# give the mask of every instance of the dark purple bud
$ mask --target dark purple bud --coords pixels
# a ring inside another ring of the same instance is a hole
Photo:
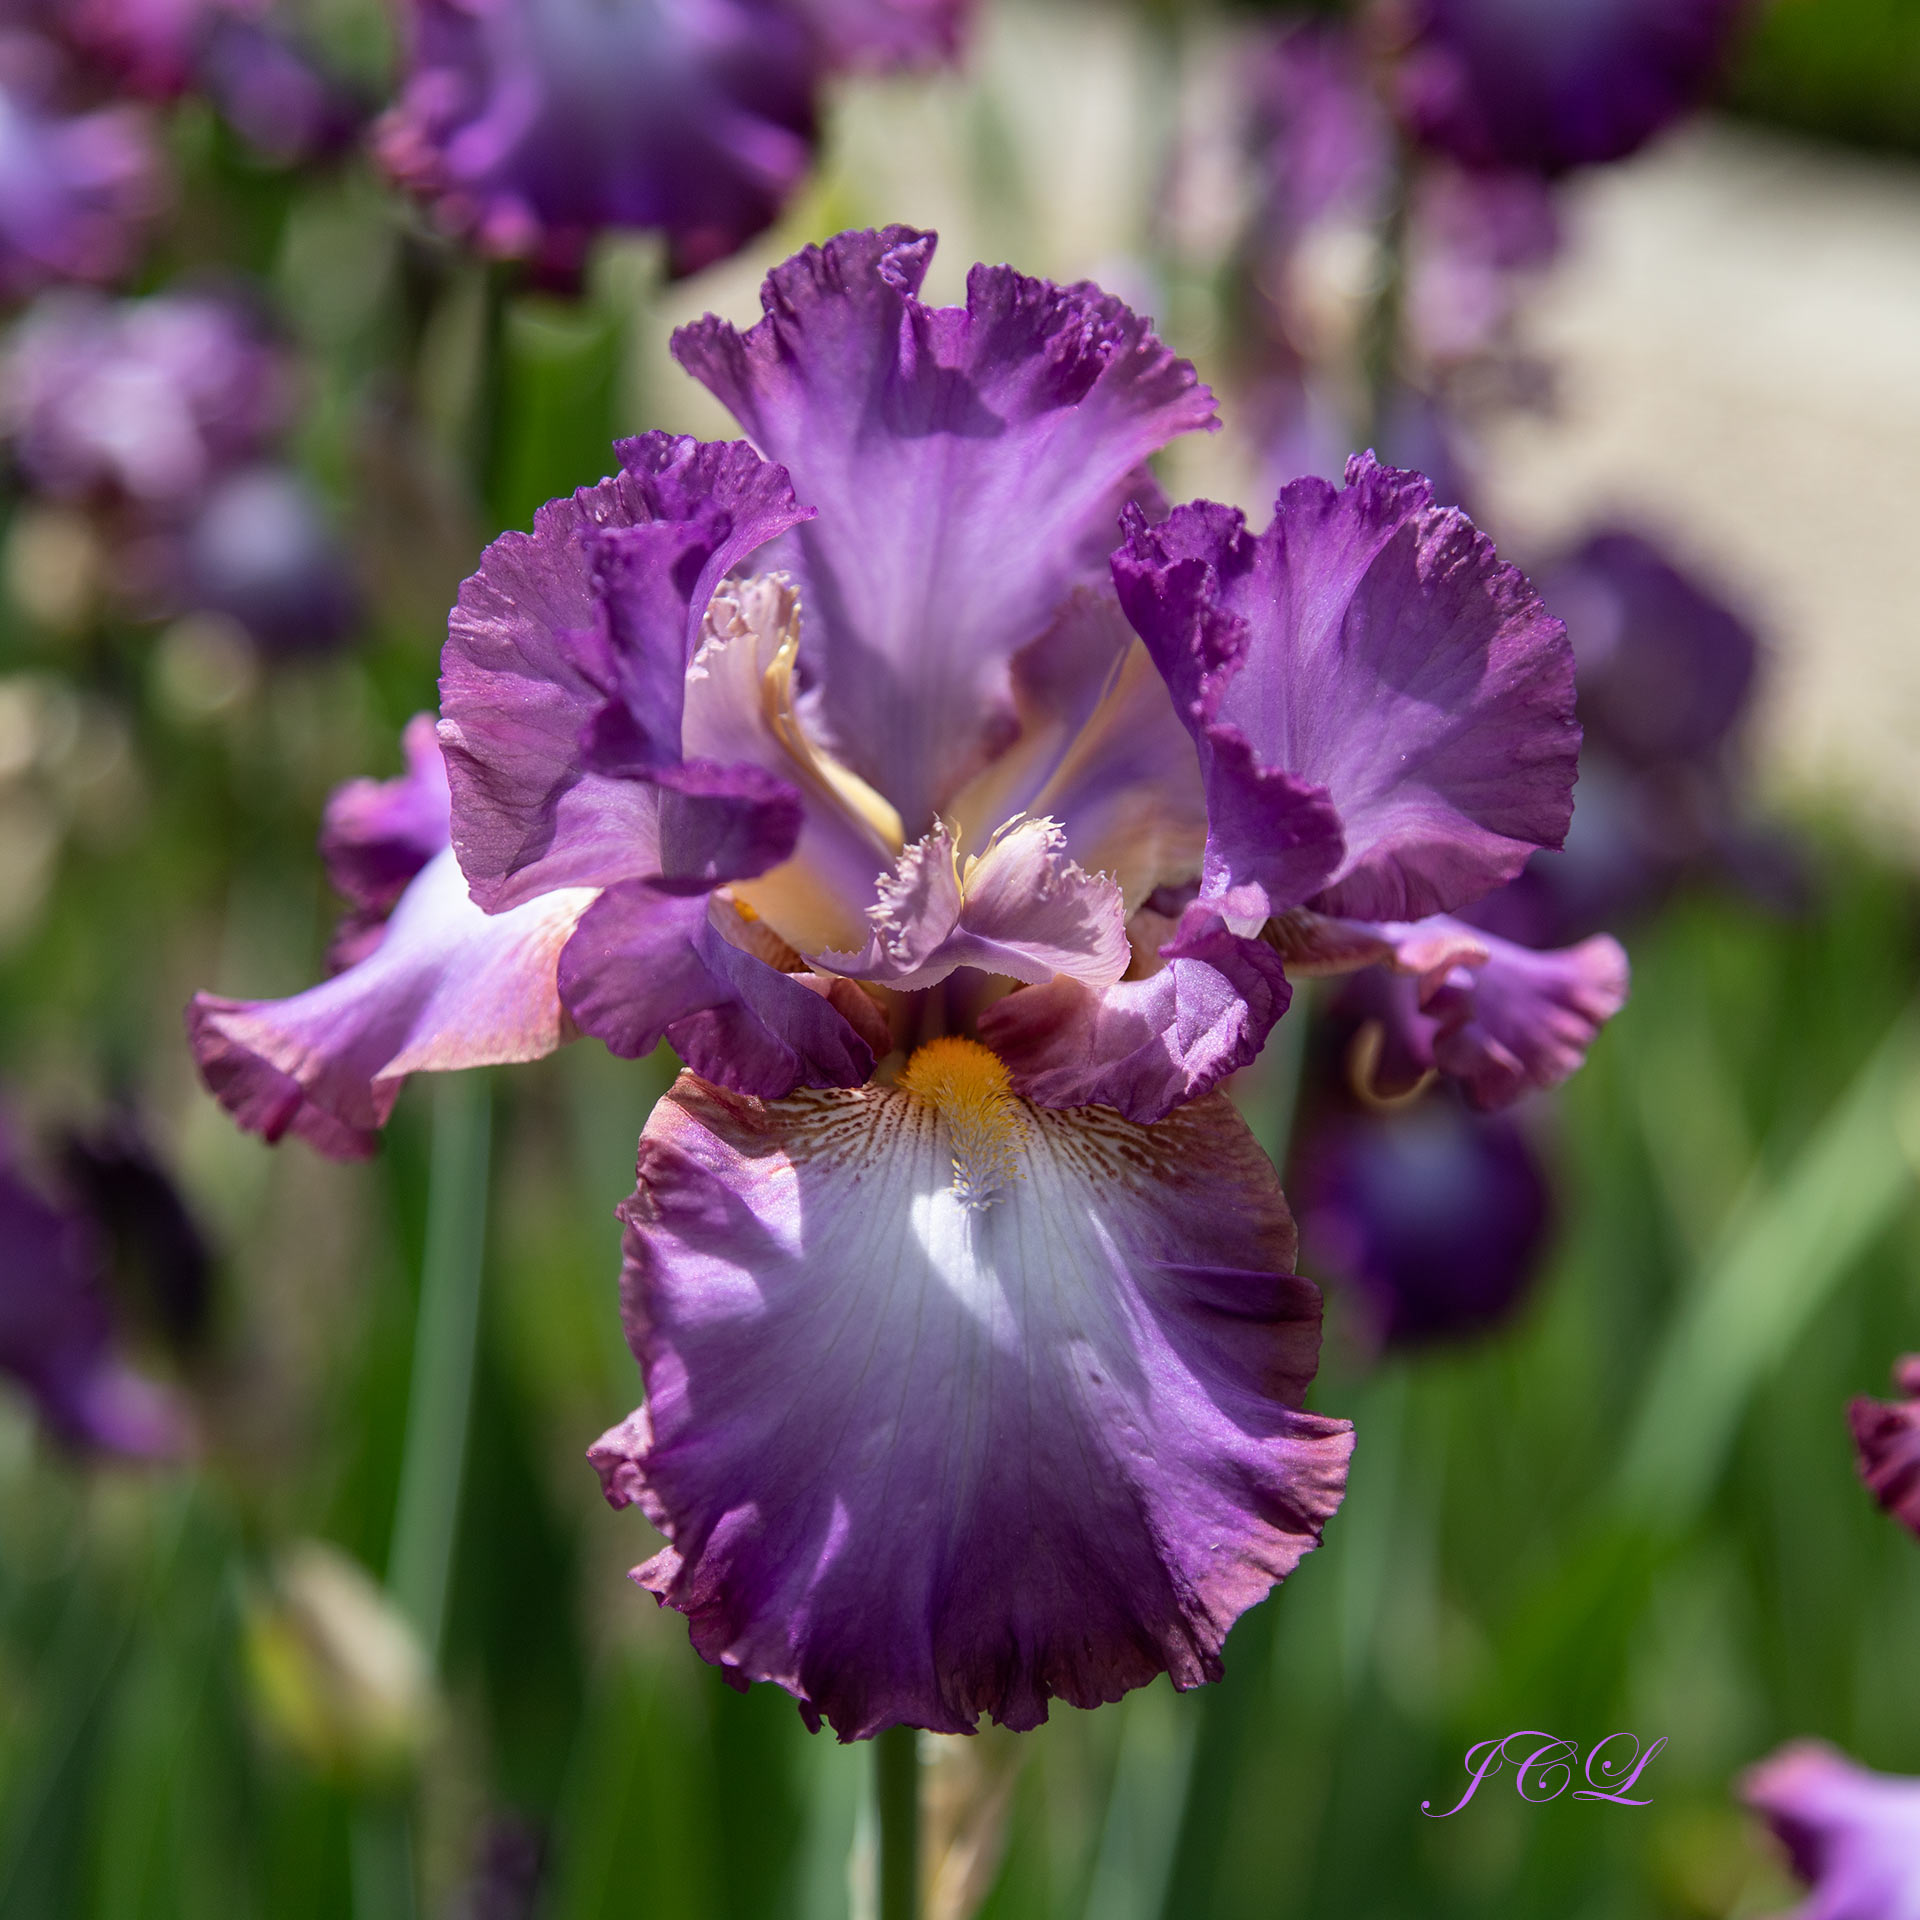
[[[360,616],[360,602],[347,561],[312,491],[296,473],[284,468],[256,467],[234,473],[216,485],[192,526],[187,540],[187,596],[192,606],[232,617],[269,654],[319,653],[337,646],[351,634]]]
[[[1412,31],[1394,83],[1402,118],[1416,137],[1474,169],[1526,168],[1549,175],[1625,157],[1702,102],[1723,64],[1749,0],[1414,0]]]
[[[339,154],[355,140],[366,116],[359,100],[326,72],[289,36],[271,25],[227,16],[214,23],[199,54],[199,83],[232,128],[258,153],[285,166]]]
[[[1333,1120],[1305,1151],[1293,1185],[1304,1239],[1303,1264],[1346,1280],[1358,1291],[1371,1332],[1382,1345],[1412,1345],[1479,1334],[1511,1317],[1537,1271],[1548,1240],[1551,1208],[1547,1178],[1521,1127],[1507,1117],[1474,1115],[1444,1094],[1392,1115]]]

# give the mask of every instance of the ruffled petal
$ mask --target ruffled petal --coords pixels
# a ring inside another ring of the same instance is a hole
[[[1150,976],[1097,989],[1063,978],[1014,993],[986,1008],[977,1024],[982,1040],[1007,1062],[1017,1092],[1047,1108],[1105,1105],[1142,1124],[1158,1121],[1252,1061],[1291,1000],[1282,963],[1263,942],[1235,935],[1204,908],[1188,908],[1174,940],[1159,950],[1167,964]]]
[[[1052,820],[1022,820],[995,837],[981,854],[962,860],[945,825],[905,850],[868,914],[875,930],[861,953],[825,953],[819,963],[832,972],[902,990],[930,987],[962,966],[1027,982],[1043,982],[1062,975],[1097,989],[1118,981],[1131,962],[1121,893],[1111,878],[1087,873],[1067,856],[1064,834]]]
[[[1157,888],[1198,878],[1207,832],[1206,798],[1194,747],[1144,646],[1134,634],[1110,590],[1075,589],[1046,633],[1015,656],[1010,667],[1018,732],[1017,738],[959,793],[945,814],[963,840],[979,840],[1022,812],[1058,822],[1072,857],[1087,871],[1113,874],[1130,914]]]
[[[784,474],[745,447],[651,434],[620,445],[621,473],[540,509],[531,535],[507,532],[490,546],[458,597],[443,658],[441,738],[453,794],[453,843],[478,901],[490,912],[517,905],[551,889],[657,876],[661,863],[659,778],[679,762],[682,687],[706,605],[724,573],[802,516]],[[601,551],[606,534],[629,528],[648,530]]]
[[[874,1050],[849,1021],[825,985],[779,970],[720,935],[713,915],[733,910],[638,881],[606,890],[583,917],[559,959],[559,994],[581,1031],[593,1035],[622,1057],[643,1057],[665,1040],[695,1070],[721,1084],[763,1097],[780,1097],[798,1086],[841,1087],[862,1084],[874,1067]]]
[[[1318,1357],[1318,1293],[1290,1273],[1293,1234],[1270,1166],[1223,1098],[1194,1105],[1153,1131],[1103,1113],[1049,1114],[968,1079],[964,1061],[951,1081],[753,1103],[684,1076],[648,1121],[628,1223],[625,1316],[647,1383],[647,1412],[604,1438],[592,1456],[616,1505],[637,1500],[672,1543],[635,1577],[689,1617],[694,1646],[735,1680],[773,1679],[848,1740],[897,1724],[968,1732],[982,1711],[1017,1729],[1041,1723],[1051,1698],[1090,1708],[1166,1672],[1180,1689],[1217,1677],[1226,1630],[1314,1545],[1343,1492],[1350,1428],[1297,1409]]]
[[[1902,1398],[1894,1405],[1861,1396],[1851,1401],[1848,1413],[1862,1479],[1880,1505],[1910,1530],[1920,1537],[1920,1356],[1906,1356],[1895,1368],[1895,1385]]]
[[[908,835],[920,836],[1007,730],[1006,662],[1043,631],[1070,586],[1094,578],[1116,539],[1119,507],[1142,484],[1141,463],[1177,434],[1212,422],[1212,396],[1126,306],[1086,284],[1062,289],[1003,268],[975,267],[965,309],[931,309],[915,298],[933,250],[933,236],[894,226],[810,247],[771,273],[761,294],[767,317],[744,335],[712,315],[675,334],[675,355],[728,406],[763,452],[784,464],[819,516],[793,537],[808,603],[810,672],[819,680],[825,726],[839,755],[897,806]]]
[[[1284,488],[1269,531],[1250,537],[1239,513],[1201,502],[1152,527],[1136,514],[1113,568],[1125,608],[1153,654],[1202,753],[1210,816],[1206,894],[1259,890],[1268,913],[1309,902],[1328,912],[1369,919],[1414,919],[1461,906],[1516,875],[1535,847],[1560,845],[1568,825],[1578,743],[1572,658],[1563,627],[1461,512],[1434,507],[1429,481],[1358,455],[1349,463],[1344,491],[1309,477]]]
[[[384,913],[392,908],[413,878],[449,843],[450,793],[432,715],[420,714],[408,722],[401,739],[408,766],[405,774],[391,781],[356,779],[339,788],[327,802],[319,848],[334,889],[360,910]]]
[[[402,895],[378,949],[357,965],[300,995],[276,1002],[243,1002],[199,993],[187,1012],[189,1034],[204,1080],[242,1127],[274,1143],[290,1130],[333,1158],[369,1154],[407,1074],[536,1059],[553,1050],[566,1035],[555,980],[557,957],[592,898],[591,889],[558,890],[509,911],[490,916],[474,904],[451,848],[436,856]]]
[[[1765,1818],[1788,1851],[1795,1871],[1811,1885],[1811,1897],[1786,1920],[1920,1920],[1920,1780],[1870,1771],[1823,1743],[1801,1740],[1782,1749],[1746,1774],[1739,1787],[1742,1799]]]

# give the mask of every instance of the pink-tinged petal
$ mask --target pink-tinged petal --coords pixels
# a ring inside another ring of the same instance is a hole
[[[1198,878],[1207,836],[1206,798],[1192,741],[1175,712],[1166,686],[1109,589],[1075,589],[1045,634],[1013,657],[1010,674],[1019,735],[957,795],[946,815],[966,841],[978,840],[1022,813],[1054,819],[1062,829],[1069,853],[1087,871],[1113,874],[1131,913],[1157,888]]]
[[[479,902],[492,912],[556,888],[652,877],[661,870],[659,776],[678,762],[682,687],[707,603],[725,572],[801,516],[784,474],[739,443],[714,444],[654,433],[620,445],[621,473],[540,509],[531,535],[507,533],[493,543],[459,593],[443,658],[441,731],[453,796],[453,842]],[[608,534],[645,528],[602,553]]]
[[[1159,950],[1166,964],[1150,976],[1097,989],[1064,978],[1013,993],[986,1009],[977,1024],[982,1040],[1006,1061],[1017,1092],[1047,1108],[1107,1105],[1140,1124],[1158,1121],[1254,1059],[1291,997],[1280,959],[1259,940],[1236,936],[1205,908],[1188,908],[1175,939]]]
[[[1201,502],[1155,527],[1135,514],[1113,568],[1125,608],[1160,666],[1201,752],[1210,806],[1206,894],[1259,890],[1270,913],[1302,904],[1361,919],[1414,919],[1462,906],[1515,875],[1536,846],[1559,846],[1568,825],[1577,748],[1572,657],[1563,627],[1459,510],[1435,508],[1429,481],[1358,455],[1349,463],[1344,490],[1310,477],[1284,488],[1269,531],[1252,537],[1238,512]]]
[[[635,1578],[688,1616],[694,1646],[738,1684],[769,1678],[849,1740],[898,1724],[967,1732],[983,1712],[1016,1729],[1041,1724],[1052,1698],[1090,1708],[1166,1672],[1180,1689],[1217,1677],[1226,1630],[1312,1547],[1341,1497],[1352,1434],[1345,1423],[1297,1411],[1318,1359],[1319,1295],[1290,1272],[1294,1237],[1272,1169],[1226,1101],[1213,1097],[1149,1131],[1098,1111],[1061,1115],[1029,1106],[961,1068],[941,1082],[914,1060],[902,1085],[754,1103],[684,1076],[648,1121],[628,1223],[625,1315],[647,1387],[647,1414],[602,1439],[593,1458],[615,1503],[638,1502],[671,1541]]]
[[[577,1025],[623,1057],[643,1057],[665,1040],[695,1070],[721,1084],[763,1097],[779,1097],[799,1086],[840,1087],[862,1084],[872,1072],[875,1052],[825,989],[806,977],[784,973],[722,936],[712,919],[734,909],[639,882],[628,882],[605,891],[585,915],[559,959],[559,994]]]
[[[242,1127],[274,1142],[290,1130],[334,1158],[365,1156],[408,1074],[536,1059],[553,1050],[565,1036],[564,1016],[555,983],[557,958],[594,894],[584,889],[558,891],[494,916],[470,900],[465,879],[450,849],[436,856],[403,893],[379,946],[359,964],[300,995],[278,1002],[242,1002],[200,993],[187,1011],[190,1038],[206,1084]]]
[[[779,573],[724,583],[707,609],[701,645],[687,673],[681,744],[686,752],[720,762],[755,765],[782,782],[797,796],[802,818],[791,857],[733,890],[794,948],[809,951],[858,948],[868,935],[865,911],[875,897],[877,882],[901,851],[900,821],[889,804],[812,740],[800,711],[794,671],[801,639],[801,609],[795,583]]]
[[[1354,921],[1295,908],[1271,919],[1263,935],[1283,958],[1291,978],[1337,977],[1383,963],[1427,981],[1436,981],[1461,966],[1484,966],[1489,956],[1488,938],[1475,929],[1445,917],[1405,924]]]
[[[1810,1885],[1810,1897],[1784,1920],[1920,1920],[1920,1779],[1875,1773],[1821,1742],[1804,1741],[1790,1744],[1747,1773],[1739,1785],[1740,1797],[1766,1820],[1789,1853],[1795,1872]]]
[[[712,315],[675,335],[675,355],[733,411],[760,450],[789,469],[799,496],[820,513],[793,537],[809,616],[807,665],[820,687],[825,728],[841,758],[896,805],[908,835],[920,836],[1008,730],[1007,661],[1044,631],[1069,587],[1096,577],[1118,535],[1118,510],[1142,485],[1141,463],[1179,433],[1212,422],[1212,396],[1131,310],[1090,285],[1061,288],[998,268],[974,268],[965,309],[929,309],[916,296],[933,249],[933,236],[897,226],[810,247],[772,272],[761,294],[767,317],[744,335]]]
[[[1131,959],[1120,888],[1106,875],[1088,874],[1068,857],[1064,836],[1054,821],[1027,819],[998,834],[979,855],[961,858],[945,825],[904,851],[893,872],[881,879],[878,899],[868,913],[874,930],[864,952],[820,955],[822,968],[903,991],[933,986],[961,966],[1036,984],[1061,975],[1099,990],[1120,980]]]
[[[327,802],[319,847],[334,889],[358,909],[383,913],[394,905],[414,877],[449,843],[450,794],[432,715],[420,714],[409,721],[401,738],[408,772],[393,780],[356,779],[337,790]]]
[[[1920,1537],[1920,1356],[1906,1356],[1895,1368],[1895,1386],[1902,1399],[1891,1405],[1862,1396],[1851,1400],[1848,1411],[1861,1477],[1879,1504],[1916,1535]]]

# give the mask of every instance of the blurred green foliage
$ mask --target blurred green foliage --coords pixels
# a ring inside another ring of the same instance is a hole
[[[1750,37],[1727,90],[1728,103],[1742,114],[1850,144],[1920,152],[1920,9],[1910,0],[1771,0]]]

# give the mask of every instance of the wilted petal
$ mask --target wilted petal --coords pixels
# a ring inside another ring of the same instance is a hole
[[[1135,516],[1113,567],[1124,607],[1151,650],[1198,745],[1206,775],[1210,826],[1205,893],[1259,892],[1269,914],[1306,902],[1357,919],[1416,918],[1464,905],[1517,873],[1534,847],[1560,844],[1569,821],[1577,745],[1572,656],[1561,625],[1461,512],[1434,507],[1429,482],[1358,455],[1342,491],[1309,477],[1283,489],[1270,530],[1252,537],[1238,512],[1204,503],[1179,509],[1158,527]]]
[[[829,970],[902,990],[930,987],[963,966],[1023,981],[1044,982],[1059,974],[1099,989],[1120,980],[1130,961],[1121,894],[1111,878],[1087,873],[1068,857],[1061,829],[1051,820],[1022,820],[994,838],[980,855],[961,858],[945,826],[905,850],[894,871],[881,881],[878,900],[869,914],[875,930],[864,952],[822,954],[820,963]]]
[[[1236,936],[1205,908],[1188,909],[1175,939],[1159,951],[1167,964],[1144,979],[1125,980],[1099,990],[1066,978],[1017,991],[987,1008],[978,1022],[981,1038],[1007,1062],[1016,1091],[1044,1107],[1062,1108],[1096,1104],[1116,1108],[1131,1121],[1151,1124],[1252,1061],[1289,1002],[1290,992],[1280,960],[1260,941]]]
[[[1807,1741],[1789,1745],[1747,1773],[1739,1786],[1743,1801],[1764,1816],[1788,1851],[1795,1871],[1811,1885],[1811,1896],[1785,1920],[1920,1920],[1920,1780],[1870,1771],[1823,1743]]]
[[[200,993],[188,1011],[189,1032],[203,1077],[241,1126],[274,1142],[290,1130],[336,1158],[366,1155],[407,1074],[535,1059],[553,1050],[566,1035],[555,975],[559,953],[594,895],[590,889],[558,890],[505,913],[490,916],[473,903],[451,848],[435,856],[402,895],[380,944],[367,959],[304,993],[277,1002],[242,1002]]]
[[[897,806],[908,835],[923,835],[962,782],[982,764],[1007,722],[1007,660],[1044,630],[1071,585],[1096,578],[1145,459],[1177,434],[1212,420],[1211,396],[1129,309],[1089,285],[1061,288],[998,268],[973,269],[965,309],[930,309],[915,297],[933,250],[933,236],[896,227],[842,235],[777,267],[762,289],[766,318],[744,335],[712,315],[674,336],[679,360],[729,407],[764,453],[788,467],[800,497],[820,511],[793,539],[807,604],[809,663],[820,684],[825,727],[838,754]]]
[[[1022,812],[1058,822],[1072,857],[1087,871],[1113,874],[1130,914],[1157,888],[1198,878],[1207,832],[1206,799],[1194,746],[1174,709],[1165,684],[1110,591],[1081,588],[1072,593],[1045,634],[1015,655],[1010,667],[1018,737],[961,791],[945,814],[964,839],[979,839]]]
[[[656,877],[661,870],[659,778],[679,761],[682,688],[707,603],[725,572],[801,515],[784,474],[745,447],[653,434],[620,444],[621,473],[540,509],[531,535],[509,532],[493,542],[459,595],[443,656],[441,737],[453,789],[454,844],[479,902],[495,912],[557,887]],[[650,531],[603,554],[604,536],[628,527]]]
[[[592,1456],[615,1503],[638,1500],[672,1543],[636,1576],[689,1618],[695,1647],[737,1681],[773,1679],[849,1739],[901,1723],[962,1732],[984,1712],[1017,1729],[1041,1723],[1051,1697],[1089,1708],[1165,1672],[1183,1689],[1217,1676],[1226,1630],[1310,1549],[1341,1496],[1351,1435],[1344,1423],[1296,1411],[1318,1356],[1318,1294],[1291,1274],[1292,1233],[1271,1167],[1223,1099],[1195,1103],[1153,1131],[1102,1113],[1052,1114],[1010,1098],[984,1049],[956,1040],[916,1055],[902,1084],[759,1105],[684,1076],[648,1122],[629,1219],[626,1318],[647,1384],[647,1414],[604,1438]]]
[[[1885,1404],[1863,1396],[1850,1402],[1849,1415],[1861,1476],[1879,1504],[1916,1535],[1920,1537],[1920,1356],[1907,1356],[1895,1367],[1895,1387],[1902,1397],[1897,1404]]]
[[[559,993],[580,1029],[601,1039],[617,1055],[640,1058],[666,1040],[687,1064],[720,1084],[775,1098],[799,1086],[858,1086],[873,1070],[874,1051],[834,1003],[830,989],[808,978],[780,971],[722,936],[712,918],[733,908],[630,881],[606,891],[586,914],[560,957]]]

